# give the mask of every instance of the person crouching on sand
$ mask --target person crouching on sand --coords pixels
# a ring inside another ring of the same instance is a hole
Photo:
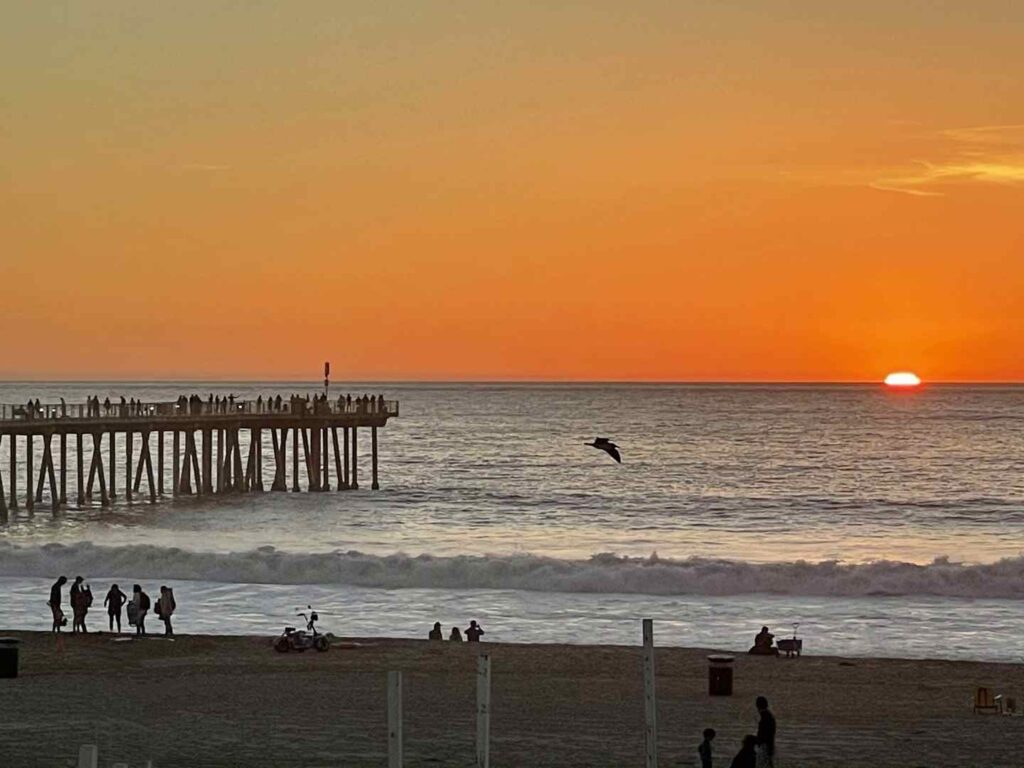
[[[440,622],[435,622],[432,629],[428,635],[428,639],[431,640],[443,641],[443,634]]]
[[[136,584],[133,587],[133,594],[132,601],[134,608],[135,617],[136,634],[143,636],[146,634],[144,622],[146,614],[150,609],[151,603],[149,596],[143,591],[140,585]]]
[[[104,604],[107,608],[110,632],[114,631],[115,621],[117,628],[117,632],[121,633],[121,620],[122,608],[129,598],[121,591],[116,583],[111,586],[104,600]]]
[[[172,590],[165,586],[160,586],[160,594],[155,609],[157,616],[165,623],[165,636],[173,636],[173,629],[171,623],[171,617],[176,609],[176,605]]]
[[[449,641],[454,642],[462,642],[463,640],[462,635],[458,627],[452,627],[451,632],[449,637]]]

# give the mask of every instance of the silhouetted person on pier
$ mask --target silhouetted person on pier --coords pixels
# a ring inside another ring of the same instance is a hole
[[[442,627],[440,622],[435,622],[432,629],[428,635],[428,639],[432,641],[443,641],[443,636]]]
[[[756,737],[757,759],[757,768],[773,768],[774,763],[776,732],[776,721],[769,709],[767,699],[763,696],[758,696],[755,701],[756,707],[760,715]]]
[[[67,577],[62,575],[57,580],[51,587],[48,603],[51,609],[53,621],[52,631],[59,633],[61,627],[65,625],[66,623],[61,606],[62,599],[61,590],[62,586],[67,583]]]
[[[449,637],[449,641],[454,642],[462,642],[463,640],[462,635],[458,627],[452,627],[451,632]]]
[[[741,748],[730,764],[730,768],[758,768],[758,757],[755,748],[757,737],[753,735],[746,735],[743,739]]]
[[[109,398],[110,397],[106,397],[104,401],[104,407],[105,415],[109,415],[111,407],[111,402]],[[98,397],[97,400],[97,416],[99,415],[98,410]]]
[[[277,395],[275,400],[276,404],[276,410],[280,412],[282,405],[282,399],[280,395]]]
[[[481,636],[485,633],[475,620],[472,620],[469,627],[465,631],[465,637],[468,642],[479,642]]]
[[[121,633],[121,620],[122,608],[128,599],[128,596],[120,590],[116,583],[111,586],[104,600],[104,604],[107,608],[110,632],[113,632],[116,623],[118,633]]]

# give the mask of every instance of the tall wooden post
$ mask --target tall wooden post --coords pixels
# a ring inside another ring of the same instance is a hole
[[[402,673],[398,671],[389,671],[387,683],[388,750],[388,768],[402,768],[403,762],[403,735],[402,712]]]
[[[157,492],[161,497],[164,493],[164,431],[160,428],[157,432],[157,481],[158,485]]]
[[[645,706],[645,768],[657,768],[658,763],[657,750],[657,709],[655,687],[655,668],[653,630],[653,619],[642,619],[643,647],[644,694]]]
[[[27,491],[26,498],[26,509],[31,512],[34,508],[33,481],[34,477],[33,464],[34,442],[32,433],[26,436],[26,459],[27,463],[26,472],[26,487]]]
[[[379,490],[378,473],[378,428],[374,425],[371,429],[372,463],[372,475],[371,490]]]
[[[180,435],[179,431],[176,427],[172,434],[172,496],[178,496],[179,492],[180,474],[180,463],[179,459],[180,453]]]
[[[250,440],[253,441],[256,451],[256,489],[260,492],[264,491],[262,448],[263,441],[262,434],[262,430],[259,426],[252,429]]]
[[[351,489],[358,489],[358,454],[357,431],[357,427],[353,426],[351,432],[352,443],[351,450],[351,459],[352,461],[350,485]]]
[[[76,475],[77,504],[80,508],[85,503],[84,482],[84,476],[83,437],[82,433],[76,433]]]
[[[17,436],[11,433],[10,438],[9,460],[10,470],[9,476],[10,482],[10,502],[9,506],[11,510],[18,510],[17,487]]]
[[[2,473],[2,469],[0,469],[0,523],[6,523],[8,519],[7,501],[6,497]],[[0,433],[0,445],[3,441],[3,435]],[[13,441],[13,435],[11,435],[11,440]]]
[[[125,488],[126,500],[131,501],[133,497],[132,474],[133,466],[132,457],[134,436],[132,430],[127,429],[125,439],[125,469],[126,477]]]
[[[349,428],[343,426],[343,483],[342,487],[345,489],[350,489],[350,457]]]
[[[212,493],[214,489],[214,483],[212,470],[213,466],[213,434],[211,429],[203,429],[202,434],[202,488],[204,493]],[[219,493],[223,488],[222,468],[223,432],[217,429],[217,461],[218,469],[217,474],[216,489]]]
[[[116,446],[115,431],[109,432],[109,484],[108,495],[110,499],[116,498],[116,474],[115,470],[116,462]]]
[[[337,427],[331,427],[330,431],[333,445],[337,487],[339,490],[344,488],[344,477],[342,473],[341,459],[339,445]]]
[[[322,456],[321,490],[328,491],[331,489],[330,480],[330,459],[329,428],[325,425],[319,429],[319,434],[321,438]]]
[[[476,730],[476,768],[489,768],[489,721],[490,707],[491,671],[490,652],[483,652],[478,655],[477,666],[477,707]]]
[[[292,491],[297,493],[300,489],[299,482],[299,428],[295,427],[293,431],[293,482]]]
[[[320,450],[321,445],[320,428],[311,426],[309,429],[310,443],[307,447],[307,471],[309,479],[310,491],[321,491],[321,473]]]
[[[60,481],[60,486],[59,505],[67,505],[67,438],[66,433],[61,433],[59,437],[61,458]]]

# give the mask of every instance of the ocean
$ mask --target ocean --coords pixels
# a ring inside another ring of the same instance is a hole
[[[363,440],[359,491],[238,495],[212,499],[118,500],[111,508],[17,511],[0,529],[0,628],[46,629],[48,585],[60,574],[83,575],[100,597],[111,584],[175,587],[178,632],[275,633],[309,603],[320,611],[323,629],[340,635],[424,637],[435,619],[447,627],[478,619],[490,639],[511,642],[638,643],[640,618],[655,618],[657,643],[744,651],[763,623],[783,637],[797,629],[807,653],[1023,661],[1024,646],[1024,386],[941,385],[904,393],[867,385],[404,384],[332,384],[332,393],[378,394],[401,401],[401,415],[380,432],[381,491],[368,490],[368,444]],[[240,398],[319,391],[314,383],[110,383],[2,383],[0,402],[83,402],[87,396],[167,401],[192,392]],[[583,443],[606,435],[622,448],[622,465]],[[98,604],[89,616],[97,630],[107,618]],[[8,444],[0,445],[6,485]]]

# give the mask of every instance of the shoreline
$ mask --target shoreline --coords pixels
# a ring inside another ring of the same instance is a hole
[[[271,636],[179,635],[171,643],[154,634],[144,641],[116,642],[111,634],[63,635],[61,651],[51,633],[1,630],[0,634],[21,639],[21,678],[0,681],[7,719],[0,727],[0,763],[27,767],[59,764],[73,756],[79,743],[99,743],[102,763],[153,759],[153,766],[291,765],[301,752],[307,765],[386,765],[386,672],[401,669],[405,676],[406,765],[459,766],[473,764],[476,652],[485,648],[492,656],[492,760],[497,764],[618,766],[643,763],[643,710],[642,650],[639,646],[482,643],[478,646],[376,637],[347,638],[327,653],[277,654],[270,649]],[[1011,663],[806,656],[792,659],[736,655],[734,696],[708,696],[706,648],[657,647],[656,652],[660,764],[691,766],[702,728],[716,728],[716,765],[727,765],[744,734],[755,730],[754,696],[766,695],[779,722],[779,763],[786,766],[1019,766],[1024,717],[973,714],[970,702],[976,685],[987,685],[1024,703],[1024,665]]]

